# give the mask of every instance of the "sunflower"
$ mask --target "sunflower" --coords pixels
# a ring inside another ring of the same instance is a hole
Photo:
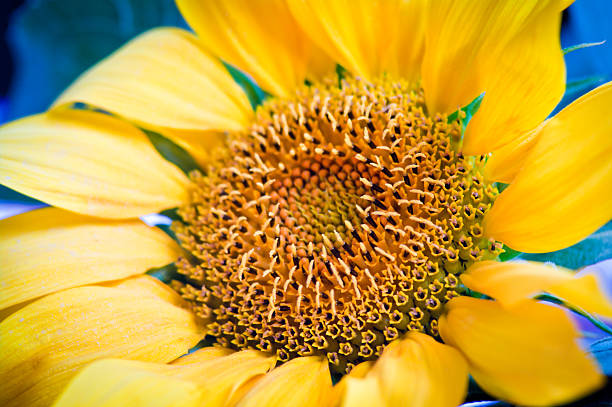
[[[455,406],[465,398],[469,374],[490,395],[521,405],[552,405],[574,400],[602,386],[605,379],[594,360],[579,347],[580,334],[565,310],[538,300],[540,292],[585,312],[612,317],[612,307],[594,278],[544,264],[498,260],[505,246],[528,253],[562,249],[583,239],[612,217],[611,84],[604,84],[545,121],[564,93],[565,69],[558,37],[561,13],[572,1],[455,0],[361,1],[176,1],[195,34],[177,28],[159,28],[140,35],[78,78],[47,111],[0,127],[0,183],[52,206],[1,220],[0,256],[3,262],[0,335],[0,405],[80,405],[239,406],[368,405]],[[187,174],[160,155],[150,140],[171,142],[188,152],[198,165]],[[246,72],[268,93],[265,101],[254,109],[242,87],[229,75],[228,65]],[[171,234],[146,225],[138,217],[177,207]],[[176,270],[164,283],[144,272],[172,262]]]

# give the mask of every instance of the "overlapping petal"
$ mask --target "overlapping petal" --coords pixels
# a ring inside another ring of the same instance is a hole
[[[468,361],[470,373],[482,388],[493,396],[521,405],[539,406],[560,404],[580,397],[603,385],[604,378],[595,362],[581,350],[577,344],[579,333],[562,309],[532,301],[523,302],[512,308],[505,308],[493,301],[462,297],[456,297],[447,304],[448,313],[440,318],[440,333],[444,342],[460,350]]]
[[[372,375],[361,378],[353,377],[345,377],[343,385],[345,392],[340,404],[343,407],[357,407],[380,406],[385,406],[385,400],[383,397],[378,379],[375,376]]]
[[[468,373],[467,364],[462,355],[456,350],[449,346],[439,343],[429,336],[421,333],[410,333],[406,338],[392,344],[387,347],[373,369],[373,374],[377,377],[382,394],[387,406],[438,407],[454,407],[461,403],[467,392]]]
[[[28,117],[8,124],[0,128],[0,183],[20,192],[61,208],[88,215],[111,218],[131,218],[177,206],[186,201],[189,181],[179,169],[162,158],[153,147],[147,137],[135,127],[110,116],[94,112],[66,109]]]
[[[182,369],[173,376],[196,382],[206,395],[205,406],[224,406],[243,385],[253,378],[266,373],[274,367],[276,360],[275,356],[252,350],[245,350],[220,357],[216,357],[205,361],[175,366]]]
[[[488,159],[484,168],[484,176],[490,182],[500,182],[508,184],[512,182],[522,167],[529,153],[537,141],[540,128],[546,124],[546,120],[534,129],[517,137],[509,143],[502,147],[494,151]]]
[[[507,306],[513,306],[539,293],[546,292],[555,295],[573,305],[581,308],[586,311],[608,317],[612,317],[612,303],[603,292],[596,276],[592,274],[577,276],[572,272],[562,268],[531,262],[508,262],[482,261],[471,266],[467,273],[461,276],[462,282],[469,288],[493,298]]]
[[[495,0],[474,1],[468,0],[444,0],[430,2],[426,26],[424,59],[422,69],[423,85],[429,112],[452,112],[469,103],[485,91],[485,97],[479,110],[468,126],[462,150],[468,154],[481,154],[496,150],[537,125],[551,112],[564,93],[565,81],[565,70],[559,35],[561,12],[571,1],[548,0],[544,1],[531,0],[527,1]]]
[[[520,171],[512,183],[498,198],[484,220],[485,233],[517,250],[525,252],[546,252],[558,250],[576,243],[596,230],[612,218],[612,136],[612,116],[608,113],[612,102],[612,83],[608,83],[592,91],[574,102],[544,124],[539,131],[537,143],[531,150]]]
[[[378,2],[374,4],[370,1],[350,1],[346,0],[320,1],[290,0],[289,3],[293,14],[302,27],[317,44],[344,67],[355,74],[371,79],[385,73],[411,80],[418,80],[420,64],[424,50],[425,0],[413,0],[405,1],[395,0]]]
[[[77,286],[124,278],[143,273],[152,267],[165,265],[176,260],[180,252],[178,245],[160,229],[149,227],[139,220],[110,221],[79,215],[56,208],[43,208],[19,215],[0,221],[0,228],[3,232],[0,238],[0,257],[2,261],[0,310],[56,291]]]
[[[220,58],[250,74],[262,88],[278,96],[288,96],[296,87],[301,86],[306,78],[316,77],[325,72],[333,72],[334,66],[331,60],[324,55],[300,29],[290,12],[284,0],[257,1],[253,0],[213,0],[204,2],[195,0],[176,0],[177,4],[184,17],[197,34],[202,44]]]
[[[150,406],[163,407],[197,407],[202,406],[204,395],[197,385],[191,382],[176,379],[163,374],[153,372],[132,361],[126,360],[108,359],[95,362],[81,370],[53,405],[55,407],[75,407],[80,406],[101,407],[105,406],[112,407]]]
[[[300,407],[328,405],[332,390],[332,386],[327,359],[313,356],[314,357],[300,357],[293,359],[270,372],[258,380],[242,398],[235,404],[240,407],[253,406],[293,406]]]
[[[81,102],[100,108],[135,122],[143,126],[163,133],[197,155],[202,155],[223,145],[225,138],[222,132],[241,130],[247,126],[253,113],[247,97],[222,64],[206,52],[191,33],[177,28],[157,28],[140,35],[81,75],[54,103],[54,107]]]
[[[73,288],[47,296],[22,308],[0,323],[0,379],[3,384],[3,390],[0,394],[0,404],[7,406],[47,406],[60,392],[79,368],[96,359],[112,357],[163,363],[173,360],[195,345],[203,335],[192,313],[162,298],[160,288],[147,291],[148,282],[137,291],[126,286],[106,287],[93,286]],[[140,277],[142,281],[152,278]]]

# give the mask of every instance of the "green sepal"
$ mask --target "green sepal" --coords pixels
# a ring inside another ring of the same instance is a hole
[[[494,185],[497,189],[499,193],[503,192],[510,184],[499,182],[495,182]]]
[[[560,305],[569,310],[585,318],[591,322],[594,326],[612,336],[612,328],[611,328],[598,318],[592,314],[589,313],[583,309],[560,298],[551,294],[545,293],[547,294],[542,294],[535,297],[536,300],[544,301]]]
[[[224,65],[236,83],[240,85],[246,94],[253,109],[254,110],[263,103],[266,98],[271,96],[264,91],[248,76],[242,71],[227,63],[223,62]]]
[[[173,221],[178,221],[182,220],[180,216],[178,214],[178,208],[170,208],[159,212],[159,214],[167,217]]]
[[[450,114],[447,119],[447,123],[451,123],[457,120],[459,120],[461,124],[461,137],[463,137],[467,126],[469,122],[479,109],[482,101],[486,93],[484,92],[474,99],[467,105]],[[461,119],[460,115],[461,111],[465,113],[465,118]]]
[[[159,212],[159,214],[167,217],[173,222],[178,221],[182,221],[181,217],[178,214],[178,208],[170,208]],[[170,237],[178,243],[181,244],[181,243],[171,227],[171,225],[163,224],[157,224],[156,227],[160,229]]]
[[[342,66],[343,65],[337,64],[336,63],[335,71],[337,75],[338,85],[339,88],[342,88],[342,82],[347,75],[348,73],[347,69]]]
[[[596,86],[604,82],[606,77],[602,75],[596,75],[594,76],[590,76],[571,80],[566,83],[566,90],[563,98],[567,97],[579,95]]]
[[[571,46],[564,48],[563,49],[563,55],[565,55],[571,52],[581,49],[593,47],[598,46],[603,44],[607,41],[605,40],[602,41],[589,43],[582,43]]]
[[[503,247],[504,252],[499,255],[499,261],[503,262],[511,260],[517,258],[523,254],[522,252],[518,251],[515,250],[505,245]]]
[[[153,268],[147,271],[146,274],[157,279],[165,284],[169,284],[173,280],[179,280],[183,277],[179,274],[175,263],[171,263],[161,267]]]
[[[146,129],[140,128],[147,136],[155,148],[163,158],[175,165],[185,173],[187,174],[194,170],[199,169],[199,166],[189,153],[171,140],[160,134]]]

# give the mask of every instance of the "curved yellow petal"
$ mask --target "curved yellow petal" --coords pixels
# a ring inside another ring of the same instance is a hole
[[[298,406],[302,407],[326,405],[331,395],[332,385],[327,359],[318,357],[300,357],[291,360],[270,372],[257,381],[250,390],[240,399],[236,405],[242,407],[251,406],[255,407],[264,406]]]
[[[202,405],[204,395],[194,383],[176,379],[141,368],[138,364],[128,360],[109,359],[94,362],[86,367],[77,374],[53,405],[55,407],[78,407],[83,406],[96,407],[145,406],[168,407],[198,407]]]
[[[431,1],[426,24],[425,51],[422,68],[423,86],[429,111],[450,113],[467,104],[480,94],[486,92],[478,113],[474,116],[466,131],[463,147],[463,151],[468,154],[483,154],[497,149],[510,142],[519,135],[533,128],[545,119],[562,97],[565,87],[565,67],[559,40],[559,32],[561,12],[568,2],[556,0],[537,1],[489,0],[478,1],[466,0]]]
[[[561,309],[531,301],[522,302],[515,307],[508,309],[493,301],[462,297],[456,297],[447,304],[448,314],[440,318],[440,333],[444,342],[460,350],[468,361],[470,373],[482,388],[493,396],[519,405],[542,406],[561,404],[579,398],[603,385],[605,380],[596,363],[577,344],[579,333]]]
[[[300,29],[283,0],[256,1],[252,0],[211,0],[203,2],[196,0],[176,0],[177,5],[188,23],[194,30],[205,47],[225,61],[249,73],[262,88],[278,96],[288,96],[294,89],[303,84],[305,78],[318,75],[325,71],[333,72],[334,66]]]
[[[105,281],[120,279],[143,273],[152,267],[165,265],[176,260],[180,254],[180,249],[174,241],[159,229],[148,226],[139,220],[111,221],[79,215],[56,208],[43,208],[5,219],[0,221],[0,228],[3,232],[0,238],[0,257],[2,261],[0,310],[62,289]]]
[[[116,288],[129,291],[132,296],[140,298],[146,296],[153,297],[178,307],[185,308],[187,307],[186,302],[169,286],[163,283],[159,280],[146,274],[132,277],[120,280],[116,280],[97,284],[98,286]]]
[[[210,346],[199,349],[196,351],[180,357],[172,362],[171,364],[177,366],[196,364],[207,361],[215,359],[220,357],[227,356],[235,352],[234,350],[217,346]]]
[[[355,379],[364,379],[374,364],[371,360],[360,363],[352,368],[348,374],[344,375],[340,381],[333,386],[332,393],[329,404],[331,406],[349,405],[356,406],[365,404],[363,398],[358,394],[367,387],[366,391],[370,393],[368,400],[376,400],[371,405],[384,405],[384,403],[377,380],[374,376],[368,377],[368,382]],[[352,382],[352,384],[347,383]]]
[[[274,367],[277,357],[252,350],[244,350],[221,357],[217,357],[197,363],[191,363],[175,366],[180,370],[172,376],[196,382],[206,395],[204,405],[212,407],[216,406],[223,407],[240,387],[254,377],[265,373]]]
[[[449,346],[439,343],[429,336],[421,333],[409,333],[406,338],[390,345],[385,349],[381,357],[376,363],[372,372],[378,379],[382,394],[387,406],[438,407],[453,407],[459,405],[464,399],[467,393],[468,375],[467,363],[461,354],[456,350]]]
[[[189,180],[178,168],[166,161],[158,154],[145,135],[133,126],[107,115],[87,111],[63,110],[28,117],[8,124],[0,128],[0,183],[20,192],[61,208],[88,215],[111,218],[130,218],[155,212],[179,205],[187,200]]]
[[[424,26],[425,0],[395,0],[378,2],[374,5],[368,0],[351,1],[345,0],[324,1],[288,0],[293,14],[302,27],[317,44],[349,71],[369,79],[386,73],[415,82],[419,78],[421,60],[424,50]]]
[[[561,282],[547,288],[546,291],[564,300],[570,304],[574,305],[588,312],[600,315],[608,318],[612,318],[612,301],[605,294],[602,290],[603,285],[594,274],[586,274],[573,279]]]
[[[612,303],[600,287],[602,287],[594,274],[577,275],[570,271],[565,269],[533,262],[505,262],[484,261],[473,264],[466,273],[461,275],[462,282],[469,288],[492,297],[505,306],[513,306],[541,292],[548,292],[588,312],[612,318]]]
[[[484,170],[484,175],[488,182],[500,182],[510,184],[514,179],[522,167],[529,153],[537,141],[539,133],[540,127],[546,124],[545,120],[541,125],[530,131],[519,136],[504,146],[492,152],[486,163]]]
[[[24,307],[0,322],[0,379],[3,384],[3,390],[0,394],[0,406],[47,406],[59,393],[79,368],[96,359],[114,357],[155,362],[168,362],[183,354],[201,339],[202,333],[192,313],[160,298],[157,293],[143,294],[143,290],[91,286],[70,289],[47,296]]]
[[[474,264],[460,277],[462,282],[469,288],[498,300],[503,305],[512,306],[541,292],[546,290],[551,286],[567,281],[576,281],[574,274],[566,269],[531,262],[519,261],[500,262],[494,261],[482,261]]]
[[[485,233],[517,250],[525,252],[549,252],[567,247],[586,237],[612,218],[612,159],[612,117],[609,110],[612,103],[612,83],[607,83],[575,101],[547,122],[540,130],[537,142],[526,159],[521,170],[512,183],[498,198],[484,219]]]
[[[83,102],[116,114],[148,127],[152,126],[170,133],[190,131],[200,132],[209,131],[241,130],[248,125],[252,111],[247,97],[222,64],[203,50],[196,37],[185,30],[174,28],[157,28],[140,35],[81,75],[54,103],[54,107],[76,102]],[[215,145],[219,136],[202,136]]]
[[[343,407],[359,407],[382,406],[386,406],[385,400],[383,397],[379,382],[376,377],[372,375],[369,375],[363,378],[359,378],[346,376],[343,380],[345,389],[345,393],[340,405]]]

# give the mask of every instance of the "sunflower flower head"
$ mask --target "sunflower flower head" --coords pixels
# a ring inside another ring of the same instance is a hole
[[[208,170],[207,177],[198,172],[191,175],[195,186],[190,203],[180,209],[181,222],[174,229],[190,256],[177,264],[186,281],[173,285],[206,322],[207,330],[223,346],[238,349],[250,348],[276,353],[281,362],[300,356],[325,355],[335,371],[343,374],[362,361],[375,360],[387,344],[412,330],[438,337],[438,319],[446,302],[461,293],[458,276],[474,262],[497,257],[502,245],[483,235],[482,220],[497,195],[496,188],[483,180],[481,159],[466,158],[451,147],[462,137],[458,119],[448,124],[446,115],[427,116],[422,90],[410,83],[383,78],[370,82],[353,77],[340,82],[329,80],[303,87],[294,98],[275,99],[262,106],[251,129],[233,136],[231,157]]]
[[[582,240],[612,218],[611,119],[612,83],[603,85],[549,117],[565,91],[563,54],[559,42],[560,13],[571,1],[453,0],[324,0],[177,0],[177,5],[194,32],[162,27],[144,33],[83,74],[44,112],[0,127],[0,183],[53,206],[1,220],[0,257],[6,263],[0,276],[0,355],[1,405],[15,406],[135,405],[234,406],[371,406],[454,407],[466,398],[469,376],[491,396],[519,405],[548,406],[573,401],[603,386],[605,378],[595,360],[580,347],[581,334],[564,309],[544,303],[550,300],[580,313],[606,332],[611,331],[596,316],[612,317],[612,306],[595,277],[533,262],[500,261],[505,246],[531,254],[559,250]],[[138,217],[178,207],[171,234],[144,224]],[[190,159],[190,172],[162,150],[162,143]],[[268,95],[254,110],[254,82]],[[166,265],[167,275],[157,281],[146,271]]]

